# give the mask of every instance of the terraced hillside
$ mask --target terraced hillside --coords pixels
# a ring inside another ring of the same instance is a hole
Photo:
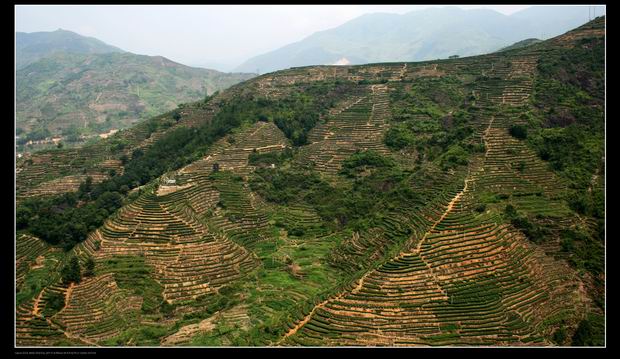
[[[143,120],[174,109],[180,103],[197,101],[256,75],[247,73],[223,73],[213,70],[191,68],[159,56],[145,56],[121,52],[97,53],[72,53],[60,51],[41,58],[16,72],[16,124],[18,131],[20,152],[32,152],[36,147],[34,142],[53,137],[61,138],[65,145],[83,145],[86,138],[90,138],[134,125]]]
[[[35,154],[18,167],[17,308],[17,345],[310,346],[516,346],[603,345],[604,287],[604,151],[604,86],[604,17],[559,37],[522,48],[481,56],[429,62],[295,68],[265,75],[235,86],[203,102],[183,106],[176,121],[174,113],[165,114],[86,149]],[[116,171],[80,185],[79,178],[114,165]],[[82,216],[92,222],[85,233],[67,223]],[[562,152],[567,141],[574,141],[572,154]]]

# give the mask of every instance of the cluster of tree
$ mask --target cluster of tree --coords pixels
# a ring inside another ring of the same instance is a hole
[[[47,138],[51,137],[51,132],[45,127],[39,127],[31,131],[24,136],[19,135],[21,136],[20,137],[16,142],[17,145],[23,145],[30,141],[36,141],[43,140]]]
[[[62,268],[61,273],[62,281],[65,283],[79,283],[82,277],[81,268],[77,257],[73,256],[66,265]]]
[[[61,246],[67,250],[71,249],[75,244],[86,239],[88,233],[100,226],[107,217],[122,205],[122,196],[116,192],[104,192],[87,203],[79,199],[84,198],[85,194],[78,191],[78,193],[68,193],[58,196],[46,198],[29,198],[20,203],[16,212],[16,226],[18,230],[26,230],[50,244]]]
[[[314,208],[322,219],[324,227],[333,230],[347,228],[358,230],[369,227],[385,216],[391,209],[411,206],[415,203],[422,203],[420,194],[412,190],[411,181],[412,173],[403,170],[393,161],[374,152],[370,151],[357,153],[345,161],[341,175],[354,179],[351,187],[335,187],[321,179],[318,173],[310,168],[290,168],[282,167],[274,169],[265,168],[257,170],[250,183],[252,189],[269,201],[283,205],[302,203]],[[355,176],[368,168],[374,168],[368,175]]]
[[[515,207],[509,204],[505,208],[504,213],[508,220],[517,228],[522,231],[529,240],[535,243],[540,244],[547,238],[550,233],[548,229],[530,220],[527,216],[519,214]]]
[[[522,140],[527,138],[527,127],[523,125],[519,125],[515,124],[516,125],[512,125],[509,129],[509,134],[514,137]]]
[[[285,162],[288,159],[292,158],[293,154],[293,150],[287,147],[282,151],[275,151],[264,153],[253,152],[249,155],[248,162],[250,165],[257,166],[269,166],[273,164],[278,166]]]
[[[350,178],[354,178],[361,172],[369,168],[380,169],[393,167],[397,164],[391,158],[383,156],[372,150],[366,151],[358,151],[344,161],[340,173]]]
[[[470,153],[458,144],[453,145],[446,151],[440,156],[440,163],[443,170],[447,170],[454,167],[467,165],[469,163],[469,159]]]
[[[569,254],[569,262],[575,267],[579,269],[585,270],[595,275],[597,279],[599,274],[604,272],[605,266],[604,258],[605,254],[604,246],[603,242],[595,238],[585,230],[579,228],[569,229],[561,230],[560,237],[562,251]]]
[[[84,270],[82,271],[78,258],[74,256],[72,256],[69,261],[65,264],[61,270],[61,276],[63,283],[79,283],[83,277],[91,277],[95,275],[94,268],[95,270],[95,263],[92,257],[88,257],[84,265]]]
[[[396,120],[400,117],[419,112],[424,112],[430,115],[439,115],[447,112],[452,109],[461,107],[465,101],[465,97],[464,85],[461,79],[451,76],[442,76],[440,77],[425,77],[416,79],[408,88],[398,86],[390,95],[392,103],[396,105],[394,115]]]
[[[80,131],[76,125],[72,125],[62,131],[62,135],[64,136],[66,141],[72,143],[80,142],[81,140],[80,135],[81,135]]]
[[[269,109],[264,111],[261,115],[272,120],[292,142],[295,146],[299,146],[307,144],[307,135],[310,130],[315,127],[318,122],[321,115],[324,115],[329,108],[335,106],[336,102],[340,99],[352,89],[352,83],[344,82],[325,82],[316,82],[303,88],[302,90],[282,99],[275,101],[269,101]]]
[[[413,131],[406,126],[402,124],[391,127],[386,133],[384,139],[384,143],[390,148],[396,150],[400,150],[409,146],[415,144],[415,137]]]
[[[78,243],[86,239],[87,234],[102,225],[106,218],[123,205],[124,198],[131,189],[145,184],[166,172],[179,168],[185,164],[201,157],[210,145],[246,120],[245,114],[254,106],[251,100],[247,106],[243,100],[224,106],[214,119],[198,128],[181,128],[170,131],[146,150],[136,149],[132,154],[131,159],[125,158],[125,169],[122,175],[115,176],[101,183],[94,185],[91,178],[81,184],[77,193],[70,193],[44,198],[29,198],[19,204],[16,214],[16,222],[18,230],[26,230],[52,245],[59,245],[68,250]]]
[[[48,311],[55,313],[61,310],[65,305],[65,297],[62,293],[58,292],[51,292],[48,297],[46,301],[45,308]]]
[[[466,102],[461,83],[457,79],[445,78],[447,79],[424,80],[411,86],[407,91],[399,86],[391,96],[393,111],[393,126],[385,133],[384,142],[390,149],[399,150],[405,148],[415,148],[418,154],[419,162],[423,159],[430,161],[438,160],[438,164],[445,170],[467,164],[470,153],[484,151],[484,146],[475,145],[470,140],[474,132],[471,124],[474,119],[473,108]]]
[[[572,338],[572,346],[605,346],[605,326],[604,317],[599,315],[590,315],[589,317],[581,321],[578,326],[577,329]]]

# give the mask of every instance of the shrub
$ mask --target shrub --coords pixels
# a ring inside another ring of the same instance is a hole
[[[70,259],[69,263],[64,266],[61,272],[62,279],[64,283],[72,283],[70,282],[79,283],[81,280],[81,271],[79,263],[78,258],[74,256]]]
[[[459,145],[452,145],[441,157],[441,165],[444,170],[455,167],[461,165],[467,165],[469,161],[468,160],[468,156],[469,156],[468,152]]]
[[[160,311],[164,316],[169,317],[173,314],[175,307],[175,305],[171,304],[164,300],[161,305],[160,307]]]
[[[46,308],[50,309],[51,311],[56,312],[60,311],[65,305],[65,297],[63,294],[56,292],[52,292],[48,297],[46,304]]]
[[[486,204],[478,204],[480,205],[476,206],[475,211],[481,213],[485,211],[486,209]]]
[[[88,257],[88,258],[85,263],[85,267],[84,276],[92,276],[94,275],[95,263],[92,257]]]
[[[597,316],[591,315],[590,317],[581,321],[575,333],[572,338],[572,346],[604,346],[604,324],[601,319]]]
[[[414,136],[412,132],[403,126],[397,126],[389,129],[386,133],[384,139],[384,143],[390,148],[395,150],[399,150],[414,144],[415,142]]]
[[[301,237],[302,236],[306,233],[305,232],[303,228],[295,227],[297,228],[292,228],[289,233],[293,236]]]
[[[525,126],[521,125],[512,125],[509,130],[510,135],[518,139],[522,140],[527,138],[527,129]]]

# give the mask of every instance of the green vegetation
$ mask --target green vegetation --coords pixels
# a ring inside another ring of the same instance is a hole
[[[590,315],[588,318],[581,321],[575,333],[572,338],[572,346],[605,346],[605,320],[603,316],[597,315]]]
[[[105,192],[85,204],[79,200],[80,194],[70,193],[49,198],[30,198],[20,203],[16,213],[16,225],[19,230],[26,230],[38,237],[51,244],[60,246],[69,251],[75,244],[86,239],[87,235],[101,225],[106,218],[122,205],[122,196],[116,192]]]
[[[328,108],[333,107],[338,100],[351,90],[353,85],[348,82],[315,82],[309,85],[302,87],[299,92],[296,92],[285,98],[276,101],[268,100],[260,100],[261,110],[257,117],[262,120],[272,120],[292,142],[295,146],[299,146],[307,144],[307,135],[310,130],[315,127],[319,120],[320,116],[325,114]]]
[[[116,257],[102,261],[101,266],[100,274],[113,273],[116,282],[119,288],[131,290],[133,294],[143,297],[142,309],[143,313],[155,313],[158,307],[163,314],[170,314],[173,308],[167,302],[163,301],[162,292],[163,288],[152,276],[152,268],[146,265],[144,257],[126,256],[116,256]]]
[[[63,282],[68,283],[74,282],[75,283],[79,283],[81,280],[81,270],[78,258],[74,256],[69,261],[62,269],[61,274]]]
[[[351,188],[335,187],[324,180],[312,169],[285,169],[281,168],[271,169],[259,169],[250,183],[252,189],[267,200],[281,205],[304,204],[314,209],[323,220],[323,226],[332,230],[340,230],[347,228],[358,230],[368,228],[380,222],[390,209],[407,206],[419,199],[419,195],[413,191],[410,184],[415,175],[405,170],[389,158],[372,151],[354,153],[344,163],[341,175],[354,180]],[[415,176],[424,176],[422,171]]]
[[[417,151],[419,160],[436,161],[445,170],[459,166],[467,165],[469,156],[474,153],[484,151],[479,145],[472,142],[473,129],[471,125],[476,119],[472,108],[466,105],[465,91],[466,85],[454,77],[447,76],[440,78],[422,78],[414,82],[409,89],[400,86],[391,94],[392,106],[392,120],[395,124],[386,132],[384,143],[390,148],[397,150],[408,148],[413,148]]]
[[[106,148],[84,162],[58,161],[61,175],[86,174],[103,158],[119,159],[124,167],[107,163],[102,172],[110,177],[97,184],[88,176],[75,193],[45,197],[20,197],[16,215],[18,231],[17,265],[18,343],[43,343],[55,324],[67,332],[64,342],[75,344],[70,333],[103,345],[157,345],[179,339],[182,345],[373,345],[373,335],[397,345],[603,345],[604,283],[604,173],[599,129],[588,130],[588,115],[599,115],[598,85],[573,80],[599,67],[588,68],[585,52],[580,59],[552,47],[547,51],[533,52],[528,48],[487,56],[406,64],[299,68],[261,78],[140,123],[140,135],[128,130],[103,142]],[[69,283],[76,283],[65,311],[63,294]],[[90,153],[81,151],[53,150],[50,163],[68,153]],[[554,87],[567,86],[576,91],[546,95]],[[31,315],[37,302],[46,320]],[[283,336],[310,315],[295,335]],[[575,73],[562,73],[561,66],[574,66]],[[148,80],[138,75],[130,80],[136,85]],[[565,145],[575,146],[576,156],[566,152]],[[554,112],[567,120],[550,120]],[[87,242],[76,245],[97,229]],[[31,165],[43,162],[34,155]],[[541,78],[534,67],[543,66]],[[581,155],[593,163],[584,165]]]
[[[174,109],[178,104],[202,99],[205,95],[227,88],[239,82],[252,78],[254,74],[236,73],[222,73],[212,70],[187,67],[162,58],[123,53],[82,54],[61,52],[51,54],[16,72],[17,91],[17,122],[27,134],[19,143],[25,143],[29,140],[40,138],[42,129],[68,136],[67,141],[78,145],[80,134],[93,135],[107,132],[111,129],[125,128],[135,124],[137,119],[145,119]],[[76,118],[87,118],[87,123],[78,131],[72,129]],[[36,117],[34,127],[28,120]],[[80,88],[79,94],[70,89]],[[173,115],[173,119],[178,121],[180,117]],[[104,122],[97,118],[105,118]]]
[[[604,247],[599,240],[583,229],[575,228],[577,229],[565,229],[560,232],[561,245],[562,251],[569,254],[569,262],[579,269],[586,270],[593,274],[597,277],[604,272],[605,265],[604,260]]]
[[[548,230],[532,221],[525,215],[520,215],[515,208],[511,205],[507,205],[504,212],[509,221],[517,228],[521,230],[525,234],[528,239],[537,244],[541,244],[544,240],[549,234]]]
[[[415,144],[415,140],[414,133],[409,129],[405,126],[399,125],[389,129],[386,133],[384,141],[386,145],[390,148],[395,150],[399,150],[412,145]]]
[[[88,257],[84,265],[84,276],[94,276],[95,274],[94,269],[95,271],[95,263],[92,257]]]
[[[46,309],[53,313],[55,313],[61,310],[65,305],[65,297],[62,293],[54,292],[48,296],[46,303]]]
[[[525,126],[521,125],[512,125],[509,130],[510,135],[518,139],[522,140],[527,138],[527,129]]]
[[[249,155],[248,162],[250,165],[257,166],[270,166],[273,164],[277,166],[281,165],[288,159],[292,158],[294,152],[289,148],[279,152],[275,151],[274,152],[260,153],[254,152]]]
[[[396,166],[395,162],[391,158],[385,157],[374,151],[370,150],[368,151],[359,151],[354,154],[345,160],[342,166],[340,173],[350,178],[354,178],[362,172],[364,172],[369,169],[378,169],[376,170],[388,169]]]
[[[576,47],[569,49],[555,49],[542,55],[538,65],[539,75],[536,79],[534,90],[534,104],[536,111],[531,115],[528,143],[553,170],[569,183],[569,191],[566,196],[569,207],[581,215],[595,219],[594,231],[562,232],[563,250],[569,254],[571,263],[578,268],[587,270],[596,275],[602,271],[604,260],[604,226],[605,210],[604,179],[605,168],[604,129],[605,118],[604,105],[605,84],[604,79],[604,40],[594,38],[586,38],[579,41]],[[597,284],[601,289],[604,283],[597,278]]]

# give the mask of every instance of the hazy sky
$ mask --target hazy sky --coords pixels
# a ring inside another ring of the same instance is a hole
[[[315,32],[336,27],[354,18],[367,13],[381,12],[402,14],[411,11],[431,7],[416,5],[218,5],[132,6],[115,5],[81,6],[77,5],[47,6],[41,5],[15,6],[15,30],[22,32],[53,31],[59,28],[76,32],[82,35],[95,37],[109,44],[134,53],[149,55],[161,55],[178,62],[189,65],[210,65],[221,70],[229,70],[249,58],[278,48],[287,44],[301,40]],[[458,6],[465,9],[478,8],[489,8],[508,15],[528,7],[528,5],[471,6]]]

